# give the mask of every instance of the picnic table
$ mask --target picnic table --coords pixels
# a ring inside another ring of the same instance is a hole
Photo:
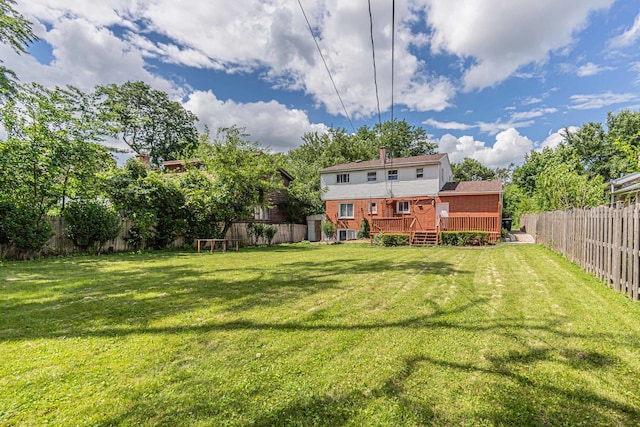
[[[230,244],[233,246],[235,242],[235,247],[236,251],[239,251],[239,239],[196,239],[197,247],[199,254],[201,252],[201,248],[205,247],[208,242],[210,245],[210,252],[214,252],[216,245],[219,244],[223,252],[226,251]]]

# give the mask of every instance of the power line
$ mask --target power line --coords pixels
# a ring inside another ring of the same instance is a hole
[[[394,70],[395,44],[395,0],[392,0],[392,37],[391,60],[391,119],[392,137],[393,135],[394,113]]]
[[[351,126],[354,133],[356,132],[355,128],[353,124],[350,116],[339,93],[338,89],[332,76],[326,61],[319,46],[318,42],[314,33],[311,26],[300,0],[298,0],[299,5],[306,21],[310,32],[327,71],[336,93],[339,99],[346,116]]]
[[[378,88],[377,77],[377,73],[376,62],[374,41],[373,30],[373,26],[371,6],[371,0],[368,0],[368,7],[370,23],[370,31],[372,51],[373,64],[374,80],[375,90],[377,103],[377,107],[380,130],[382,130],[381,114]]]

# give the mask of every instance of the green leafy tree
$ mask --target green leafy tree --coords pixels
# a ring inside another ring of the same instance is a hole
[[[256,142],[252,142],[247,139],[248,135],[242,129],[235,127],[219,129],[215,140],[211,142],[205,142],[201,144],[197,152],[197,156],[203,164],[215,190],[211,203],[223,225],[220,231],[220,237],[225,236],[228,230],[234,221],[252,218],[256,207],[266,207],[269,202],[269,192],[283,187],[277,165],[267,152]]]
[[[263,234],[268,246],[271,246],[274,238],[277,232],[277,227],[269,225],[265,225],[263,229]]]
[[[108,241],[116,238],[120,231],[121,220],[118,214],[103,203],[95,200],[83,200],[69,204],[63,215],[65,219],[66,227],[65,232],[66,236],[72,240],[75,246],[83,252],[87,252],[91,247],[98,254],[102,246]]]
[[[404,120],[391,122],[389,121],[374,126],[374,132],[378,135],[378,147],[386,147],[388,154],[392,157],[403,157],[436,154],[437,144],[431,141],[423,128],[410,125]]]
[[[32,30],[31,23],[16,11],[13,7],[16,3],[14,0],[0,0],[0,42],[10,46],[17,54],[26,53],[28,45],[38,39]],[[4,61],[0,60],[0,100],[7,97],[14,95],[16,91],[15,87],[17,78],[16,74],[11,70],[2,65]]]
[[[0,254],[3,258],[7,253],[14,252],[17,257],[24,258],[42,249],[52,235],[52,228],[50,224],[45,221],[38,207],[24,201],[8,200],[0,200]]]
[[[171,101],[166,93],[152,88],[144,82],[138,81],[116,85],[98,86],[96,91],[104,118],[113,123],[116,135],[136,153],[146,152],[150,155],[151,161],[155,166],[160,166],[163,161],[189,157],[198,145],[199,139],[195,123],[198,119],[194,114],[184,108],[179,102]]]
[[[115,163],[108,151],[100,142],[105,131],[102,122],[98,119],[90,97],[73,87],[49,89],[35,83],[28,85],[21,85],[13,98],[2,107],[2,122],[7,132],[7,140],[0,143],[0,197],[26,201],[44,214],[59,203],[63,211],[66,199],[84,197],[97,194],[100,189],[99,173],[108,169]]]
[[[455,181],[470,181],[491,180],[496,179],[496,172],[485,166],[477,160],[469,158],[465,158],[461,163],[453,164],[452,165]]]

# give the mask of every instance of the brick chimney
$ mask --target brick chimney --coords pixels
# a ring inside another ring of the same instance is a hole
[[[385,165],[387,156],[386,149],[385,147],[381,147],[380,150],[380,160],[383,165],[384,163]]]
[[[136,160],[143,164],[144,164],[147,169],[151,169],[151,163],[149,154],[145,152],[140,152],[142,153],[136,154]]]

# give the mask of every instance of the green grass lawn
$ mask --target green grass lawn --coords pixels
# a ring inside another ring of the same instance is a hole
[[[481,249],[437,248],[375,248],[351,243],[347,245],[294,245],[209,254],[171,252],[62,258],[16,263],[0,262],[0,425],[187,425],[192,426],[251,425],[541,425],[640,425],[640,305],[609,289],[557,255],[535,245],[502,245]]]

